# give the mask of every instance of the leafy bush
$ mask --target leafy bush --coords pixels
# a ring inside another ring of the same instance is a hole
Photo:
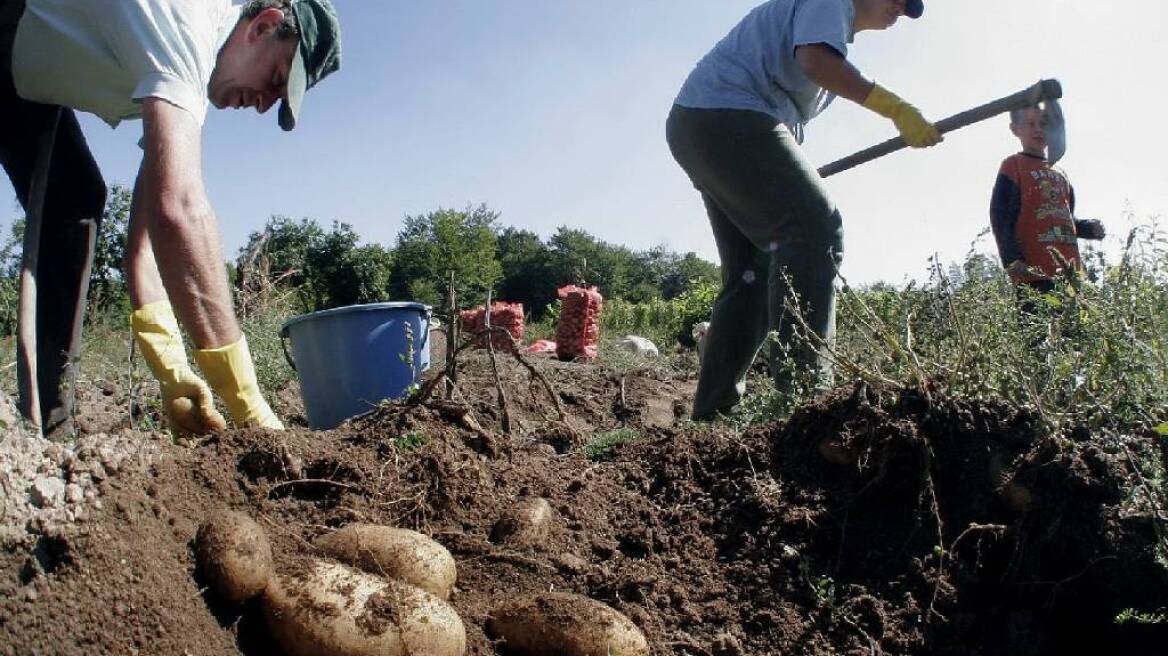
[[[0,281],[0,335],[12,335],[16,333],[18,320],[19,288],[16,278],[2,277]]]
[[[252,234],[246,247],[242,248],[236,263],[237,285],[245,298],[265,291],[265,285],[293,290],[300,314],[354,304],[384,301],[389,297],[389,282],[394,263],[392,253],[378,245],[359,245],[359,237],[349,224],[334,223],[331,231],[326,232],[313,220],[294,221],[285,217],[272,217],[262,232]]]
[[[693,347],[692,328],[695,323],[709,320],[714,300],[719,289],[713,283],[703,283],[692,286],[679,296],[667,301],[659,299],[636,303],[615,299],[606,299],[601,318],[602,330],[616,333],[638,333],[656,340],[661,344],[677,342]]]
[[[452,276],[459,302],[468,307],[484,302],[488,291],[493,289],[503,276],[497,254],[496,220],[499,214],[483,206],[460,211],[441,209],[426,215],[407,217],[399,234],[390,286],[391,292],[400,300],[415,300],[434,305],[439,304]]]
[[[93,326],[107,320],[122,321],[129,315],[130,305],[122,264],[127,237],[132,191],[126,187],[115,184],[109,188],[101,224],[96,239],[88,295],[86,314],[86,325]],[[8,234],[0,248],[0,335],[11,335],[16,333],[19,298],[19,279],[22,260],[25,220],[19,217],[8,228]],[[43,239],[51,239],[51,235],[46,235]]]
[[[1006,399],[1034,407],[1052,429],[1071,425],[1154,426],[1168,418],[1168,282],[1168,240],[1154,225],[1133,230],[1120,263],[1109,265],[1100,254],[1092,254],[1094,282],[1081,274],[1070,274],[1059,280],[1050,293],[1038,294],[1027,288],[1015,289],[999,270],[986,272],[979,255],[970,255],[962,266],[945,270],[936,262],[928,282],[898,290],[882,284],[859,289],[844,288],[839,300],[837,343],[830,349],[840,375],[915,386],[925,380],[938,381],[965,397]],[[1022,301],[1034,304],[1032,314],[1019,313]]]
[[[116,184],[109,188],[102,221],[97,235],[88,296],[87,321],[91,324],[100,319],[111,318],[116,322],[124,322],[130,311],[130,302],[123,267],[129,224],[132,195],[132,189]]]
[[[280,336],[280,330],[284,322],[296,313],[288,295],[273,295],[252,303],[249,312],[240,314],[241,329],[246,336],[255,365],[258,381],[266,399],[271,403],[275,402],[275,394],[295,378],[295,373],[289,364],[285,355],[283,341]]]

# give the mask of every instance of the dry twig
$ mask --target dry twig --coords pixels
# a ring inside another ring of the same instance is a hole
[[[954,303],[954,291],[949,279],[945,274],[940,265],[939,254],[934,254],[934,265],[936,274],[940,280],[946,292],[947,304],[955,326],[957,330],[960,343],[960,349],[956,371],[963,371],[967,355],[969,343],[963,323]],[[909,352],[912,352],[910,347]]]
[[[1153,527],[1158,539],[1162,544],[1165,550],[1168,551],[1168,539],[1161,525],[1165,516],[1157,500],[1156,492],[1144,477],[1133,455],[1126,445],[1121,445],[1129,464],[1136,476],[1147,497],[1153,511]]]
[[[926,622],[931,622],[933,616],[944,617],[934,609],[938,599],[945,572],[948,550],[945,546],[944,539],[944,528],[932,473],[932,464],[935,458],[931,447],[926,440],[922,445],[922,467],[926,489],[930,500],[930,508],[933,514],[937,532],[938,565],[936,579],[933,593],[926,616]]]
[[[494,332],[500,332],[508,336],[514,343],[514,347],[511,352],[517,361],[528,370],[529,374],[534,378],[539,380],[546,390],[557,412],[559,420],[568,425],[568,419],[566,414],[560,401],[559,395],[551,383],[542,372],[539,371],[522,353],[521,345],[504,329],[500,327],[494,327],[490,329]]]
[[[500,407],[502,428],[505,434],[511,435],[512,431],[508,400],[500,376],[493,344],[494,338],[492,331],[491,315],[492,293],[488,290],[484,311],[485,321],[486,343],[497,393],[497,401]],[[512,337],[512,348],[517,349],[518,345]],[[502,331],[510,335],[507,330]]]
[[[451,271],[446,301],[448,316],[448,328],[445,334],[447,343],[446,353],[445,376],[448,381],[446,392],[447,401],[451,399],[458,379],[457,362],[459,333],[461,328],[456,297],[454,272]]]
[[[364,494],[364,490],[360,487],[352,484],[326,479],[296,479],[275,484],[268,490],[267,497],[270,499],[273,493],[282,488],[300,485],[320,485],[331,486],[345,489],[358,494]]]
[[[136,430],[134,414],[134,410],[136,398],[134,383],[134,360],[136,344],[136,340],[131,335],[127,362],[128,390],[129,404],[128,402],[129,416],[129,426],[131,430]]]

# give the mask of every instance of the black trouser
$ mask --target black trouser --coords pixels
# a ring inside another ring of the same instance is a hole
[[[816,387],[831,385],[832,367],[824,352],[796,339],[796,319],[785,304],[793,294],[798,300],[802,323],[824,341],[832,341],[835,327],[835,275],[842,258],[842,220],[814,167],[808,162],[790,131],[765,114],[746,110],[694,109],[674,106],[667,121],[667,140],[673,156],[702,194],[719,253],[724,284],[715,302],[703,353],[693,412],[694,419],[708,418],[738,403],[745,389],[744,378],[770,331],[778,331],[777,350],[771,354],[776,389],[787,394],[794,390],[795,372],[780,356],[785,350],[795,367],[814,371]]]
[[[1025,322],[1037,315],[1038,311],[1035,295],[1050,293],[1054,288],[1054,283],[1046,279],[1016,284],[1015,293],[1018,305],[1020,320]]]
[[[71,109],[27,101],[17,97],[12,76],[12,47],[17,24],[24,9],[24,0],[0,0],[0,162],[6,171],[22,206],[27,212],[34,168],[43,135],[56,120],[57,124],[41,223],[41,243],[25,247],[37,247],[36,295],[37,379],[44,433],[50,434],[68,423],[72,410],[72,387],[80,341],[96,235],[105,204],[106,186]],[[21,411],[28,417],[30,409],[22,406]]]
[[[1055,291],[1055,283],[1049,279],[1018,283],[1015,290],[1019,323],[1023,330],[1033,334],[1030,343],[1031,348],[1038,348],[1052,338],[1075,340],[1080,338],[1079,311],[1076,299],[1060,293],[1057,303],[1047,302],[1038,297]]]

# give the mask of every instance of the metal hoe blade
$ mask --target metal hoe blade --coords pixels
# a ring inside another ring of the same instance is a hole
[[[1054,98],[1048,98],[1043,104],[1044,126],[1048,148],[1047,159],[1052,164],[1056,163],[1066,154],[1066,141],[1065,120],[1058,100]]]

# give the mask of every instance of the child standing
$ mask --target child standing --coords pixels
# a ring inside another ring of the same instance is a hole
[[[1082,266],[1076,239],[1102,239],[1105,235],[1104,227],[1097,220],[1078,220],[1074,218],[1075,193],[1065,174],[1047,160],[1047,142],[1043,111],[1037,107],[1011,111],[1011,130],[1021,143],[1023,149],[1002,162],[994,189],[990,207],[991,223],[1003,265],[1011,279],[1017,284],[1029,286],[1042,293],[1053,289],[1053,279],[1065,265],[1080,270]]]

